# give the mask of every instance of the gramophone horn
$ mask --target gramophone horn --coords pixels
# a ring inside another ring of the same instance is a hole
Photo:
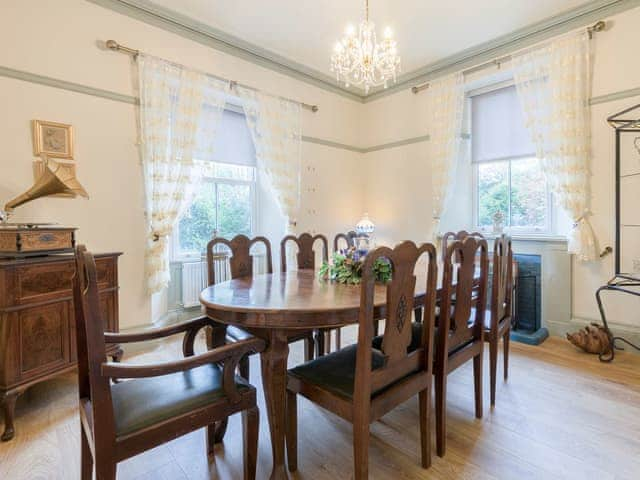
[[[64,167],[60,164],[56,164],[53,170],[48,163],[45,163],[43,172],[34,185],[28,190],[7,203],[4,208],[5,211],[10,212],[15,208],[32,200],[43,197],[58,194],[66,194],[88,198],[88,194],[76,178],[73,169]]]

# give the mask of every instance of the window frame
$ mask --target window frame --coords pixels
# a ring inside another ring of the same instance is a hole
[[[499,163],[508,162],[508,190],[509,194],[508,209],[508,221],[511,222],[511,176],[512,162],[514,161],[536,157],[535,151],[529,154],[497,158],[480,162],[475,162],[473,156],[473,149],[470,148],[469,158],[472,166],[472,219],[474,228],[483,233],[492,234],[493,230],[492,226],[483,226],[479,225],[479,168],[481,164]],[[511,234],[520,235],[553,236],[554,232],[554,226],[555,224],[552,193],[548,182],[545,177],[545,186],[547,203],[546,206],[546,225],[543,227],[537,227],[505,226],[504,231]],[[469,120],[469,128],[472,137],[474,133],[471,120],[473,106],[472,97],[515,85],[513,78],[488,84],[476,89],[466,92]]]
[[[217,229],[218,219],[217,203],[218,193],[218,185],[222,184],[229,185],[244,185],[249,186],[250,190],[251,214],[251,237],[257,229],[257,201],[256,194],[257,172],[257,167],[253,166],[253,180],[245,180],[222,177],[203,177],[203,183],[211,183],[215,185],[216,205],[216,224],[213,229]],[[171,238],[171,260],[175,262],[179,262],[198,261],[202,259],[202,253],[189,252],[185,253],[181,251],[179,240],[179,230],[180,218],[176,222]]]

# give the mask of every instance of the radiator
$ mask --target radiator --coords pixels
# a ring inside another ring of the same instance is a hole
[[[206,261],[198,261],[194,262],[184,262],[182,265],[182,308],[188,308],[200,305],[199,296],[202,290],[208,286],[208,280],[207,265]],[[213,262],[213,266],[217,283],[231,279],[229,263],[229,256],[224,252],[219,254],[214,254]],[[253,254],[253,264],[254,274],[262,274],[266,273],[266,263],[264,254]]]
[[[197,262],[186,262],[182,264],[182,304],[184,308],[193,307],[199,305],[199,294],[207,285],[207,262],[199,261]]]

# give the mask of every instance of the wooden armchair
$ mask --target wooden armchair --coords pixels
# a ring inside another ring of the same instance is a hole
[[[293,235],[289,235],[284,237],[281,242],[281,272],[287,272],[287,266],[286,247],[288,242],[294,242],[297,246],[296,262],[298,270],[315,270],[315,253],[314,246],[315,242],[319,240],[322,245],[322,258],[324,262],[328,261],[328,242],[326,236],[319,234],[313,236],[308,233],[302,233],[297,237]],[[313,332],[298,334],[288,339],[290,343],[301,340],[305,340],[305,362],[314,358],[314,343],[317,356],[325,354],[330,348],[330,342],[325,341],[330,337],[331,329],[324,329]],[[337,332],[337,348],[340,348],[340,336]]]
[[[208,427],[208,452],[212,453],[211,425],[237,412],[242,412],[244,441],[244,479],[255,479],[259,420],[255,389],[243,379],[234,375],[239,360],[248,353],[263,350],[264,342],[254,338],[221,347],[198,355],[194,355],[194,341],[199,330],[214,323],[210,320],[201,318],[165,328],[130,334],[105,333],[101,317],[94,258],[82,245],[76,248],[76,274],[73,281],[74,307],[76,322],[80,414],[81,424],[81,479],[90,480],[94,466],[97,480],[111,480],[116,478],[117,463],[202,427]],[[121,344],[162,338],[184,332],[183,348],[184,358],[176,361],[141,365],[122,364],[106,361],[105,344],[115,342]],[[115,378],[132,380],[116,383],[110,381]]]
[[[431,465],[430,442],[430,412],[432,375],[434,322],[437,284],[437,256],[435,247],[429,243],[418,247],[412,242],[403,242],[393,249],[382,247],[369,252],[364,263],[361,287],[361,303],[359,317],[359,334],[357,343],[289,370],[287,389],[287,430],[286,434],[289,471],[297,470],[297,415],[296,394],[300,394],[353,424],[355,480],[368,479],[369,425],[414,395],[419,394],[421,462],[426,469]],[[373,269],[376,259],[383,257],[392,263],[392,279],[386,286],[385,330],[376,349],[373,345],[374,300],[376,287]],[[416,277],[414,271],[417,261],[423,253],[428,255],[425,315],[422,324],[421,335],[411,349],[413,327],[411,315],[415,294]]]
[[[491,406],[495,405],[498,349],[500,339],[503,338],[504,350],[504,381],[508,379],[508,370],[509,348],[512,317],[512,299],[514,291],[513,282],[513,276],[517,271],[517,263],[514,268],[511,238],[505,234],[494,240],[492,283],[490,309],[486,311],[484,325],[485,339],[489,344]]]

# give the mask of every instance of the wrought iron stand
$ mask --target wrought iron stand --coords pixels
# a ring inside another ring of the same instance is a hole
[[[621,275],[613,278],[605,285],[597,289],[595,294],[602,321],[604,328],[607,333],[611,347],[609,352],[603,352],[598,355],[601,362],[610,362],[614,359],[616,350],[624,350],[625,347],[617,346],[615,342],[623,342],[640,351],[640,347],[623,338],[618,336],[614,336],[609,328],[601,297],[602,291],[616,291],[640,297],[640,290],[633,290],[632,287],[640,287],[640,281],[632,277],[628,277]]]

